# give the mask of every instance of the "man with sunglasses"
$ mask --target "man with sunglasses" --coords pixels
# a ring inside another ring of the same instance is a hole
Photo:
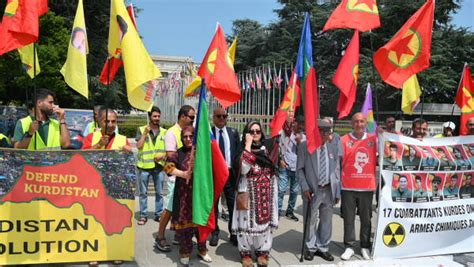
[[[181,132],[184,127],[193,125],[195,117],[195,109],[188,105],[183,105],[178,112],[178,122],[168,129],[164,138],[165,145],[166,157],[170,158],[177,150],[183,146],[181,138]],[[167,242],[165,236],[165,230],[171,218],[173,206],[173,199],[175,180],[175,176],[168,176],[166,184],[167,190],[163,190],[164,194],[164,205],[165,209],[161,215],[158,233],[155,242],[155,247],[159,250],[165,252],[171,251],[170,245]],[[178,244],[178,242],[176,234],[173,243]]]
[[[239,157],[241,145],[238,131],[236,129],[227,126],[227,121],[228,115],[225,109],[221,108],[216,108],[213,112],[213,125],[212,130],[215,136],[220,149],[226,161],[229,172],[229,176],[225,185],[223,191],[227,205],[228,205],[229,214],[228,229],[230,234],[231,232],[231,227],[233,215],[233,209],[235,198],[235,187],[237,179],[239,162]],[[220,232],[217,221],[218,217],[218,200],[215,206],[215,212],[216,228],[212,233],[209,245],[212,246],[217,246]],[[231,234],[230,238],[230,242],[235,246],[237,246],[237,237]]]
[[[314,255],[318,256],[328,261],[333,261],[334,257],[329,252],[329,245],[331,240],[332,230],[333,205],[338,203],[340,196],[340,179],[341,173],[340,164],[342,156],[342,149],[340,138],[334,138],[331,132],[332,124],[328,119],[323,119],[318,122],[319,129],[323,143],[316,151],[310,154],[307,149],[307,145],[306,141],[302,142],[298,149],[296,168],[296,174],[302,189],[303,205],[304,214],[310,211],[309,220],[304,224],[308,235],[305,237],[305,248],[304,259],[313,261]],[[308,202],[311,201],[311,210],[308,211]]]

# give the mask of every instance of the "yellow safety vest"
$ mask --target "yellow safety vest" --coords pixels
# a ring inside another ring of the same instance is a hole
[[[174,134],[176,139],[177,149],[181,148],[183,145],[181,138],[181,130],[179,126],[180,125],[175,124],[175,125],[169,128],[168,131],[170,131]]]
[[[96,128],[98,127],[96,122],[94,120],[93,122],[89,124],[89,133],[93,133]]]
[[[120,149],[124,146],[125,146],[127,141],[126,136],[121,135],[119,134],[115,134],[114,140],[111,146],[110,150],[116,150]],[[93,146],[97,144],[100,140],[102,136],[102,133],[98,131],[99,132],[93,132],[92,144],[91,145]],[[100,148],[103,149],[107,149],[105,148]]]
[[[0,133],[0,142],[2,139],[6,139],[6,141],[10,146],[11,144],[11,143],[8,137]]]
[[[49,124],[47,142],[45,143],[42,139],[40,135],[37,130],[31,138],[27,150],[35,150],[35,141],[36,143],[36,150],[61,150],[60,137],[60,124],[57,120],[53,119],[49,119]],[[28,131],[30,126],[32,122],[32,117],[28,116],[20,120],[21,122],[23,133],[24,134]]]
[[[165,150],[164,137],[166,133],[166,129],[160,127],[158,136],[157,137],[154,145],[150,137],[151,136],[147,136],[142,149],[138,151],[138,156],[137,167],[143,169],[151,169],[155,168],[155,162],[154,158],[159,154],[165,154]],[[146,124],[145,126],[139,127],[140,133],[143,134]],[[161,159],[158,163],[162,166],[164,166],[165,161]]]

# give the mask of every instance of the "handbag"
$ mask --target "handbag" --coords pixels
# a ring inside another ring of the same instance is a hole
[[[236,210],[248,210],[249,208],[248,201],[249,203],[249,193],[247,192],[239,192],[237,193],[236,202]]]

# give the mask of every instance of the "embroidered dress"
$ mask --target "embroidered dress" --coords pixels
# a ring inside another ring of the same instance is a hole
[[[173,201],[173,210],[171,222],[171,229],[176,231],[180,238],[180,255],[183,257],[188,257],[191,253],[193,245],[192,244],[192,237],[197,234],[196,226],[192,221],[192,180],[191,178],[187,184],[186,180],[180,177],[176,177]],[[178,149],[176,154],[170,158],[165,166],[164,170],[169,174],[175,169],[181,170],[183,171],[189,168],[190,149],[182,148]],[[201,243],[198,243],[198,250],[202,253],[207,251],[205,242]]]
[[[260,166],[256,163],[257,159],[255,154],[244,150],[241,160],[241,175],[238,187],[238,192],[249,192],[249,210],[236,210],[236,205],[234,205],[234,214],[232,224],[232,233],[237,235],[239,247],[242,256],[248,255],[253,248],[257,255],[262,254],[267,254],[272,247],[273,231],[278,227],[278,188],[277,179],[272,168]]]

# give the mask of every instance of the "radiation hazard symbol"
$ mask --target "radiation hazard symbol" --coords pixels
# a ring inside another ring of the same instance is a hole
[[[390,222],[385,228],[383,234],[383,243],[388,247],[396,247],[403,243],[406,234],[405,230],[401,224],[394,222]]]

